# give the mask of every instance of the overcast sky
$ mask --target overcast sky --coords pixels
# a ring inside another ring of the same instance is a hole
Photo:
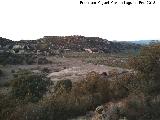
[[[101,37],[110,40],[137,40],[160,39],[160,1],[156,0],[156,4],[152,5],[129,5],[131,6],[123,5],[80,5],[80,0],[0,0],[0,37],[8,38],[14,40],[18,40],[25,39],[23,40],[33,39],[37,39],[44,36],[60,36],[75,35],[92,36]],[[136,0],[127,0],[130,1],[138,1]],[[95,0],[88,0],[88,1],[97,1]],[[82,0],[83,1],[87,1],[87,0]]]

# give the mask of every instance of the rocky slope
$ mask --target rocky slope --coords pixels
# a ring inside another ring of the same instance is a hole
[[[108,41],[107,39],[103,39],[98,37],[93,37],[75,36],[45,36],[45,37],[38,40],[38,43],[41,44],[43,43],[48,44],[49,48],[56,49],[60,48],[65,49],[70,49],[74,51],[84,51],[86,49],[90,49],[94,52],[102,52],[107,53],[116,52],[120,52],[126,50],[137,49],[141,48],[139,47],[141,46],[133,43],[121,42],[116,42]]]
[[[29,50],[29,49],[33,51],[34,50],[46,51],[50,52],[54,50],[71,51],[77,51],[79,52],[89,50],[93,52],[102,52],[106,53],[119,52],[131,50],[136,50],[140,48],[140,45],[134,44],[135,43],[120,42],[116,42],[108,41],[108,40],[97,37],[93,37],[75,36],[46,36],[37,40],[28,40],[14,41],[3,38],[0,38],[0,46],[1,48],[5,48],[12,49],[16,47],[16,48],[19,47],[14,45],[20,45],[21,47],[20,46],[21,50],[23,48]]]

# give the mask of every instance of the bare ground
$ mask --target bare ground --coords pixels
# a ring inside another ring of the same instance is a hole
[[[38,72],[42,70],[43,68],[47,68],[51,71],[50,72],[48,75],[49,78],[54,81],[58,80],[67,79],[71,79],[72,81],[76,81],[84,77],[89,72],[94,71],[98,73],[106,72],[107,73],[112,70],[115,69],[120,73],[127,69],[124,69],[116,67],[112,67],[104,65],[97,65],[90,63],[82,62],[82,60],[78,58],[67,58],[53,57],[48,58],[53,62],[52,64],[38,65],[13,65],[1,66],[2,71],[3,69],[4,74],[0,79],[0,83],[5,83],[5,82],[10,80],[13,78],[12,71],[17,71],[20,69],[28,69],[33,71],[34,72]]]
[[[1,77],[0,78],[0,84],[4,84],[9,81],[13,79],[13,70],[16,71],[20,70],[21,69],[26,69],[30,70],[34,72],[42,72],[40,71],[44,68],[48,68],[50,71],[50,73],[46,76],[50,78],[51,78],[52,81],[56,81],[60,80],[69,79],[75,82],[84,78],[85,78],[86,74],[92,71],[94,71],[101,74],[101,73],[105,72],[107,73],[112,70],[115,69],[120,73],[121,73],[124,71],[126,71],[126,69],[116,67],[112,67],[104,65],[97,65],[90,63],[83,62],[81,59],[77,58],[65,58],[55,57],[51,57],[48,59],[52,60],[52,64],[38,65],[13,65],[1,66],[1,68],[3,71],[4,75]],[[0,89],[0,93],[6,93],[11,89],[9,89],[5,87],[1,87]]]

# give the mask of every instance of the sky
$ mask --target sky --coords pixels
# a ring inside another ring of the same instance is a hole
[[[155,40],[160,39],[160,17],[159,13],[160,9],[160,0],[155,0],[156,4],[150,4],[152,5],[147,4],[141,5],[137,4],[127,5],[102,5],[80,4],[80,1],[86,2],[87,0],[4,0],[0,0],[0,37],[7,38],[13,40],[31,40],[41,38],[44,36],[59,36],[78,35],[94,37],[99,37],[110,40],[119,40],[123,41],[138,40]],[[127,0],[126,1],[136,2],[139,0]],[[95,1],[100,1],[98,0],[88,0],[88,2]],[[141,0],[144,1],[146,4],[146,0]],[[116,0],[119,2],[121,0]]]

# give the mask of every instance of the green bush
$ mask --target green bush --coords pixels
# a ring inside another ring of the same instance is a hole
[[[3,112],[0,116],[5,116],[9,119],[24,120],[53,120],[51,119],[63,120],[85,114],[88,110],[94,110],[98,106],[114,99],[118,100],[123,98],[128,95],[128,89],[126,89],[130,81],[131,75],[123,76],[120,80],[110,81],[105,77],[95,72],[88,73],[85,79],[77,82],[73,82],[73,84],[71,80],[65,80],[59,81],[54,84],[54,93],[42,99],[41,99],[43,94],[47,91],[48,81],[46,78],[41,75],[33,74],[32,72],[25,70],[20,70],[14,74],[15,78],[11,83],[12,88],[12,98],[8,99],[8,104],[4,101],[2,102],[3,106],[2,105]],[[126,115],[129,109],[123,109],[124,110],[119,112]],[[11,107],[11,103],[15,104]],[[131,107],[135,106],[133,104]]]
[[[20,70],[22,71],[18,71],[15,75],[15,76],[14,80],[11,81],[12,91],[13,96],[14,96],[19,99],[24,100],[30,101],[32,102],[36,102],[43,97],[44,93],[46,92],[48,87],[51,83],[51,81],[43,75],[35,74],[34,74],[29,71],[25,70]]]

